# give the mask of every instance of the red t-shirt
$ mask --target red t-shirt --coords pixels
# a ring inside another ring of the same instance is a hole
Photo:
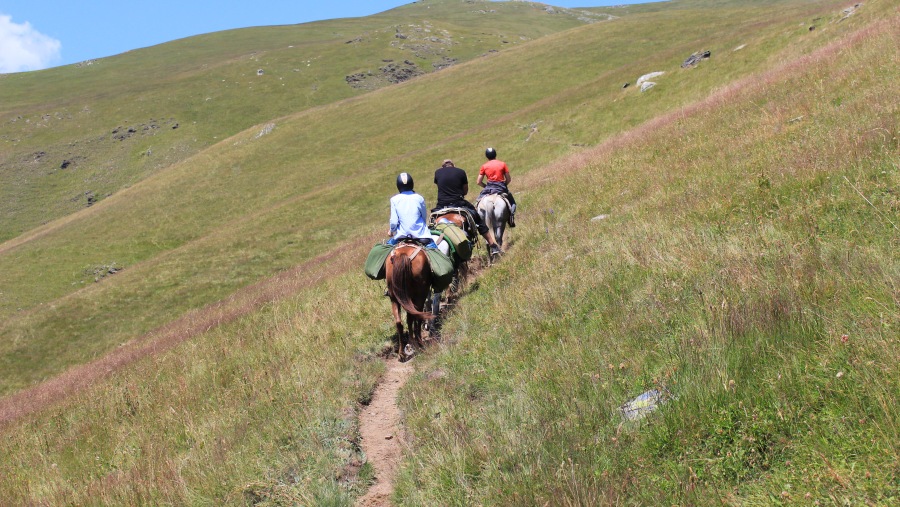
[[[481,167],[479,174],[487,176],[488,182],[505,182],[505,175],[510,173],[506,163],[496,159],[494,160],[490,160]]]

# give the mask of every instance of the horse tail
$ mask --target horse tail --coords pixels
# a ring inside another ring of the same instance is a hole
[[[484,219],[485,223],[492,232],[496,230],[495,205],[494,197],[495,193],[490,195],[485,196],[484,201]]]
[[[434,318],[433,314],[421,311],[416,308],[410,297],[409,290],[417,281],[413,274],[412,262],[409,256],[404,253],[399,253],[391,257],[393,268],[392,275],[388,280],[390,292],[407,313],[421,319],[430,319]]]

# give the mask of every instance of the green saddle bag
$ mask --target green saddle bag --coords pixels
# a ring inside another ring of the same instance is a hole
[[[434,292],[443,292],[452,282],[455,272],[455,267],[451,258],[436,249],[430,248],[425,250],[428,257],[433,277],[432,282],[432,288]]]
[[[393,249],[393,246],[382,243],[377,243],[371,250],[365,262],[365,273],[370,279],[377,280],[381,280],[385,279],[385,262],[388,256]]]
[[[434,226],[431,231],[433,235],[439,236],[448,241],[452,252],[462,261],[466,261],[472,258],[472,244],[463,230],[454,224],[448,223],[442,223]]]
[[[431,248],[423,249],[427,256],[432,274],[432,289],[436,292],[442,292],[449,286],[455,273],[455,266],[451,259],[438,250]],[[386,278],[385,263],[394,247],[383,243],[377,243],[370,251],[367,257],[364,268],[365,273],[371,280],[382,280]]]

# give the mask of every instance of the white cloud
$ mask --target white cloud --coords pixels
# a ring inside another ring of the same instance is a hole
[[[8,73],[42,69],[51,66],[60,60],[61,42],[35,30],[28,22],[21,24],[14,23],[9,15],[0,14],[0,73]]]

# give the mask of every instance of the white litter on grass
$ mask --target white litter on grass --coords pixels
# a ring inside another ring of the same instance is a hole
[[[845,15],[837,21],[841,22],[845,20],[854,14],[863,4],[862,3],[858,3],[854,5],[843,10],[842,13]]]
[[[636,86],[640,88],[641,92],[648,90],[656,85],[656,83],[651,81],[650,80],[660,76],[666,72],[660,71],[649,73],[638,78],[636,82]]]
[[[609,215],[605,214],[601,214],[601,215],[596,216],[591,219],[592,222],[605,220],[605,219],[609,218]]]
[[[623,404],[620,408],[625,419],[631,421],[638,420],[643,418],[650,413],[654,411],[666,401],[670,397],[660,390],[654,389],[643,393],[637,397]]]
[[[263,127],[258,133],[255,137],[255,139],[257,139],[272,132],[275,128],[275,124],[273,123],[269,123],[263,126]]]
[[[660,76],[666,72],[660,71],[649,73],[642,76],[636,81],[636,85],[639,86],[643,84],[643,83]]]

